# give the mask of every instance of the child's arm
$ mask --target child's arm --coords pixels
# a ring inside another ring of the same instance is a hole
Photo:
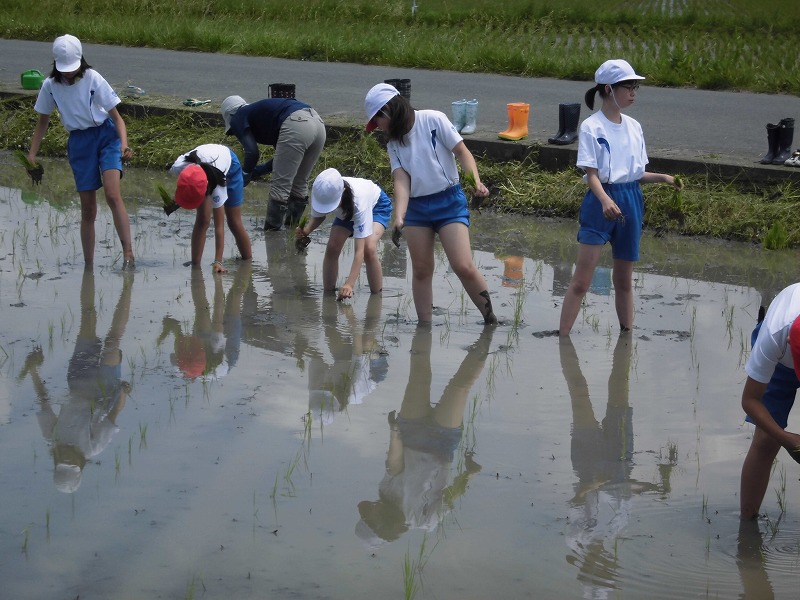
[[[113,121],[120,139],[121,145],[122,158],[127,161],[132,158],[132,151],[129,146],[126,126],[122,117],[116,107],[108,111],[109,115]]]
[[[645,172],[640,182],[644,184],[651,183],[664,183],[672,186],[678,190],[683,190],[683,181],[680,179],[667,174],[657,173]]]
[[[28,156],[28,161],[32,164],[36,164],[36,157],[42,141],[48,129],[50,119],[49,115],[39,113],[39,117],[32,136]]]
[[[601,203],[604,217],[609,220],[616,220],[623,214],[616,203],[605,191],[599,178],[597,169],[590,167],[583,167],[587,177],[587,182],[591,190]]]
[[[481,182],[478,172],[476,161],[464,142],[460,141],[452,150],[461,166],[463,171],[472,173],[475,183],[475,195],[479,197],[487,197],[489,192],[485,185]]]
[[[410,195],[411,179],[409,174],[402,168],[398,168],[393,171],[393,203],[394,221],[393,230],[400,230],[403,228]]]
[[[296,238],[300,238],[307,237],[324,222],[325,218],[324,216],[322,217],[312,217],[307,224],[303,227],[297,227],[295,231]]]
[[[353,288],[358,277],[364,260],[365,247],[366,243],[366,238],[356,238],[354,241],[354,255],[350,271],[344,283],[340,288],[337,300],[352,298],[353,294]]]

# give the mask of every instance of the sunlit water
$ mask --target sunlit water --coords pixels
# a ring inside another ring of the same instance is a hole
[[[70,178],[61,163],[48,162],[44,185],[34,190],[9,160],[0,175],[0,318],[0,489],[0,597],[45,598],[393,598],[795,598],[800,546],[797,464],[780,454],[758,524],[741,530],[738,519],[739,470],[751,436],[739,406],[750,333],[759,305],[798,277],[798,253],[763,253],[758,247],[646,236],[636,279],[636,329],[629,337],[618,336],[608,269],[600,269],[570,342],[552,338],[575,251],[575,225],[512,216],[474,215],[474,257],[487,278],[501,325],[487,330],[442,256],[437,268],[433,328],[416,328],[405,252],[383,243],[385,294],[370,299],[363,276],[352,302],[338,303],[321,293],[321,264],[327,228],[317,233],[306,255],[298,255],[284,233],[265,236],[256,225],[263,218],[265,187],[249,186],[246,200],[255,256],[251,267],[226,257],[227,274],[212,277],[209,264],[193,274],[186,262],[193,215],[180,212],[165,219],[154,193],[155,182],[169,183],[160,172],[129,172],[123,181],[136,239],[137,271],[123,275],[108,211],[100,210],[95,273],[84,274]]]

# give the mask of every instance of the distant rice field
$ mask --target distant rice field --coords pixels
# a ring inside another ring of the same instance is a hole
[[[66,30],[89,42],[341,62],[589,80],[598,64],[609,57],[625,57],[655,85],[800,94],[800,3],[757,0],[643,0],[639,2],[579,0],[546,1],[512,0],[493,2],[474,0],[310,0],[292,3],[275,0],[203,0],[179,3],[168,0],[131,0],[120,4],[114,0],[76,1],[70,10],[59,0],[6,0],[0,19],[0,35],[7,38],[49,40]]]

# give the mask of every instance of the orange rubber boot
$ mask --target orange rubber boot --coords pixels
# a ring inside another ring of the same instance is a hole
[[[497,134],[501,139],[512,140],[519,140],[528,136],[528,118],[530,107],[529,103],[518,102],[507,104],[509,119],[509,128]]]

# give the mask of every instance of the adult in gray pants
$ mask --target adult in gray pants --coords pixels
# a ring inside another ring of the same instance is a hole
[[[223,101],[221,110],[225,125],[225,134],[236,136],[244,148],[244,159],[242,166],[245,186],[268,173],[272,172],[268,205],[264,230],[280,230],[283,225],[294,227],[298,224],[308,202],[308,178],[322,151],[326,138],[326,133],[323,121],[314,109],[306,104],[291,98],[279,98],[265,99],[249,104],[239,96],[229,96]],[[257,164],[260,156],[259,144],[271,145],[275,147],[273,159],[267,163]]]

